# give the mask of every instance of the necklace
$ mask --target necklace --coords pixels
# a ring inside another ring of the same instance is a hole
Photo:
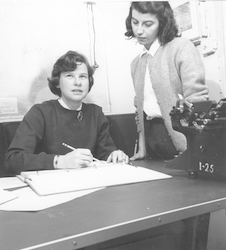
[[[77,109],[77,119],[78,121],[82,121],[83,117],[83,113],[81,109],[82,107],[82,103],[81,106],[80,106],[78,111]],[[71,110],[71,108],[64,102],[62,98],[61,98],[58,100],[61,105],[62,106],[67,109]]]
[[[77,118],[78,121],[82,121],[83,117],[83,113],[80,109],[80,111],[78,111]]]

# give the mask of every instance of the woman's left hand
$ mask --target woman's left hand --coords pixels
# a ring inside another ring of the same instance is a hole
[[[110,162],[117,163],[129,163],[129,158],[123,151],[119,150],[116,150],[114,151],[108,156],[107,161],[109,164]]]

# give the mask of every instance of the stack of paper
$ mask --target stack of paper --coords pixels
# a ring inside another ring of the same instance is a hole
[[[169,175],[141,167],[136,167],[126,164],[101,164],[93,167],[89,167],[80,169],[66,170],[50,170],[36,171],[22,172],[19,178],[23,180],[40,196],[60,193],[76,191],[98,188],[111,186],[128,184],[149,181],[170,178],[172,177]]]

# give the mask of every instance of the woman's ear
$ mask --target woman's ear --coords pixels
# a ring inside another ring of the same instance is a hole
[[[89,77],[89,91],[90,91],[94,83],[94,81],[93,77]]]

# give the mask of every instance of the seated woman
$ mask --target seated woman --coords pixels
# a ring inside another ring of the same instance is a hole
[[[24,117],[6,153],[5,162],[5,166],[8,172],[17,174],[22,171],[33,170],[43,170],[63,168],[79,168],[89,166],[94,157],[109,162],[128,162],[129,158],[125,153],[117,149],[109,133],[109,126],[108,121],[102,111],[101,107],[94,104],[89,104],[82,102],[92,88],[94,81],[93,77],[94,71],[85,56],[79,53],[73,51],[69,51],[59,58],[54,65],[52,73],[52,77],[48,79],[50,89],[55,95],[59,96],[59,99],[46,101],[40,104],[35,104],[27,113]],[[69,145],[75,149],[73,151],[63,144]]]

